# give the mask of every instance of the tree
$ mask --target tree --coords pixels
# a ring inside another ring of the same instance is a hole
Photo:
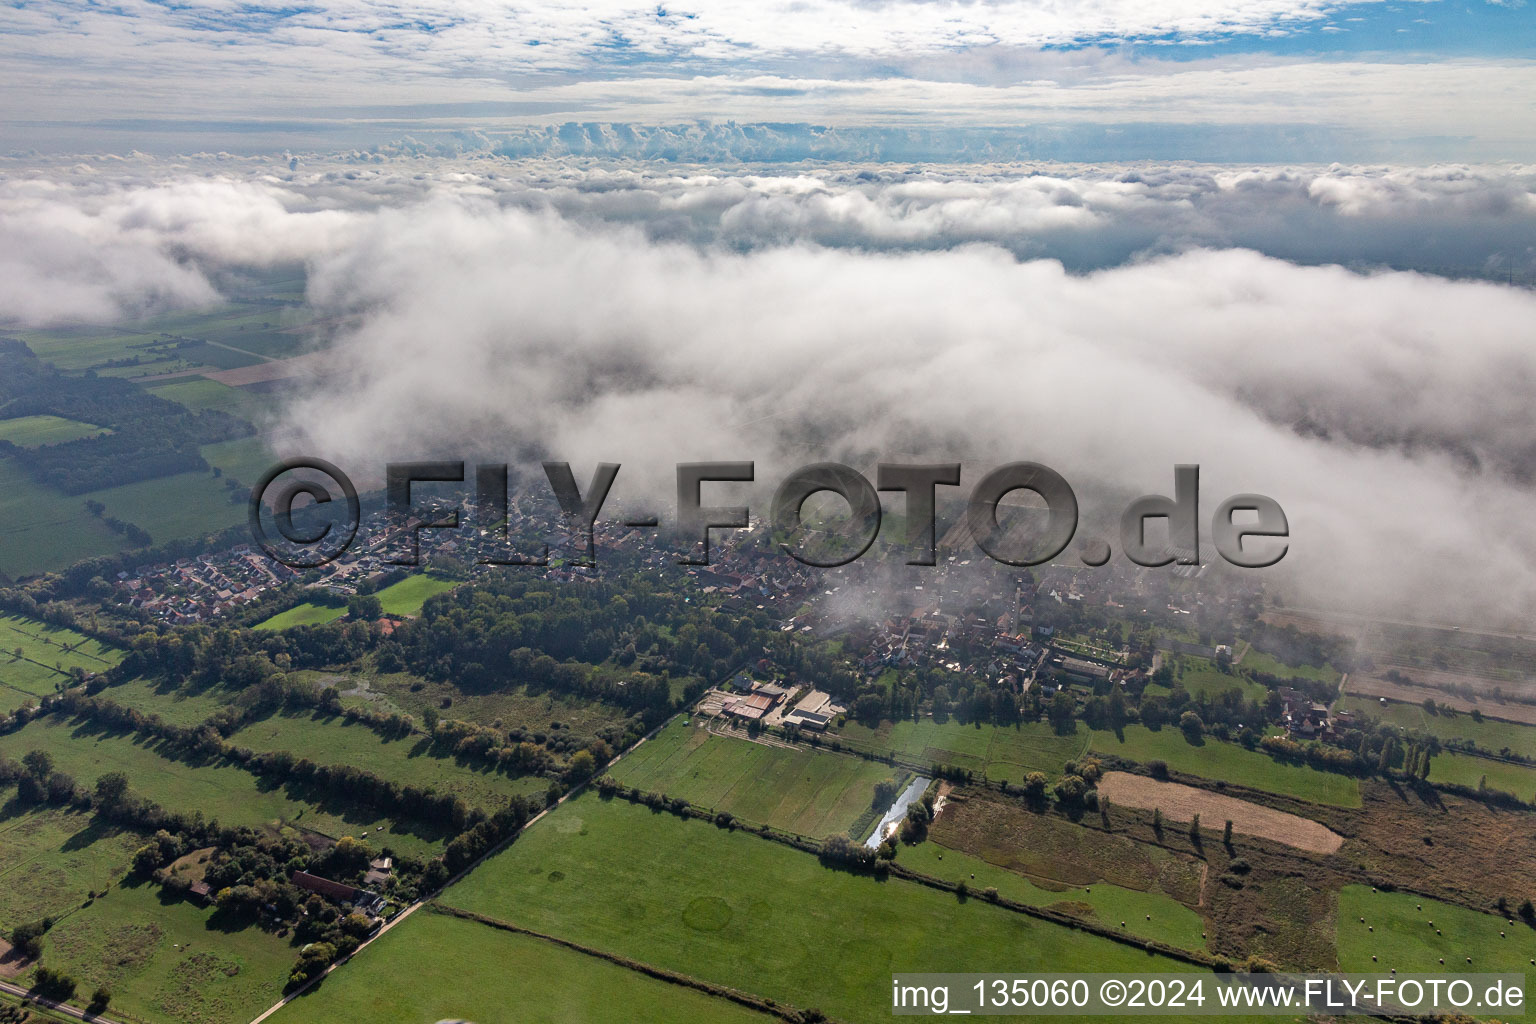
[[[1193,743],[1203,735],[1205,727],[1203,720],[1196,712],[1190,710],[1183,713],[1179,720],[1179,727],[1189,741]]]
[[[1197,846],[1201,845],[1200,815],[1196,812],[1192,818],[1189,828],[1189,835],[1193,844]]]
[[[872,805],[877,808],[886,807],[891,803],[897,792],[897,784],[894,778],[887,777],[875,784]]]
[[[597,767],[596,760],[590,751],[583,749],[572,756],[567,769],[567,775],[574,782],[584,781],[592,776]]]
[[[383,613],[381,600],[376,595],[363,595],[359,594],[351,597],[348,602],[348,613],[350,618],[355,621],[374,621],[381,617]]]
[[[112,997],[111,991],[104,986],[98,986],[95,990],[87,1007],[88,1014],[100,1015],[107,1009]]]
[[[23,756],[22,763],[32,777],[42,782],[52,773],[54,763],[50,754],[42,750],[32,750]]]
[[[1230,848],[1232,844],[1233,830],[1233,820],[1227,819],[1224,824],[1223,837],[1223,841],[1224,845]]]
[[[129,783],[126,775],[118,770],[104,774],[97,779],[95,790],[95,800],[99,807],[109,808],[117,806],[127,794]]]

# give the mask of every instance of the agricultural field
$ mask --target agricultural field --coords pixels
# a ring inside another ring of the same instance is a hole
[[[60,921],[46,936],[44,962],[75,975],[84,993],[104,984],[112,993],[111,1018],[166,1024],[235,1024],[251,1019],[278,999],[298,950],[291,941],[240,920],[230,920],[224,912],[169,897],[154,883],[127,882],[117,884],[89,905]]]
[[[443,903],[800,1007],[812,1006],[855,1024],[888,1020],[891,972],[976,970],[1002,956],[1009,970],[1180,971],[1189,967],[1104,938],[898,879],[882,881],[824,867],[815,856],[744,833],[586,793],[555,811],[442,895]]]
[[[219,468],[226,478],[237,480],[242,485],[240,492],[242,500],[246,499],[255,482],[276,463],[277,458],[259,436],[201,446],[200,452],[209,465]]]
[[[0,617],[0,709],[14,708],[24,703],[36,703],[29,698],[43,696],[55,692],[58,684],[69,680],[69,671],[77,667],[93,673],[111,668],[121,660],[121,653],[77,632],[18,616]]]
[[[1094,752],[1121,757],[1144,764],[1161,759],[1175,771],[1215,781],[1221,781],[1312,802],[1357,808],[1361,803],[1358,781],[1352,777],[1299,765],[1281,763],[1262,753],[1208,737],[1198,746],[1190,744],[1181,731],[1172,727],[1153,730],[1139,724],[1123,728],[1123,741],[1111,730],[1093,730],[1091,748]]]
[[[1256,836],[1317,853],[1334,853],[1342,846],[1342,837],[1317,821],[1208,790],[1117,771],[1106,773],[1099,783],[1099,793],[1114,804],[1159,811],[1171,822],[1191,823],[1197,813],[1206,829],[1219,829],[1232,820],[1236,834]]]
[[[59,917],[79,907],[91,891],[100,891],[125,876],[135,850],[144,842],[143,836],[98,822],[92,814],[63,808],[21,808],[14,799],[15,788],[0,790],[0,930],[45,916]]]
[[[53,415],[31,415],[0,420],[0,440],[9,441],[21,447],[34,447],[59,443],[108,432],[105,428]]]
[[[13,459],[0,458],[0,573],[17,579],[61,568],[83,559],[113,553],[128,547],[127,541],[85,510],[83,496],[70,496],[38,483]]]
[[[1470,755],[1443,752],[1432,757],[1429,780],[1433,782],[1456,784],[1476,788],[1485,777],[1488,788],[1511,793],[1526,801],[1536,800],[1536,767],[1494,760]]]
[[[941,763],[965,767],[974,772],[985,772],[988,779],[1018,781],[1033,770],[1058,775],[1064,763],[1083,754],[1089,740],[1085,730],[1068,736],[1057,735],[1049,724],[1041,722],[1009,726],[963,723],[953,719],[941,723],[928,719],[920,721],[885,722],[877,730],[849,721],[837,736],[847,747],[881,753],[893,752],[899,757],[928,764]]]
[[[818,839],[852,830],[856,822],[863,826],[856,831],[868,833],[876,817],[872,801],[876,784],[891,776],[904,783],[909,774],[852,756],[804,748],[790,749],[710,734],[701,724],[687,725],[678,717],[653,739],[643,743],[610,770],[619,782],[647,791],[662,792],[717,811],[725,811],[750,822],[769,825]]]
[[[452,589],[459,584],[454,581],[420,572],[378,591],[376,595],[380,600],[384,613],[404,617],[414,617],[420,614],[423,605],[429,597]]]
[[[514,1020],[522,1024],[563,1024],[609,1020],[653,1024],[695,1021],[725,1024],[773,1024],[777,1019],[724,1000],[654,978],[553,943],[437,912],[429,906],[374,942],[363,955],[274,1016],[272,1024],[356,1024],[361,1021]],[[453,970],[421,970],[422,957],[430,951],[452,951]]]
[[[306,711],[277,714],[244,727],[229,738],[231,743],[259,752],[282,751],[326,765],[345,764],[367,769],[385,779],[461,795],[470,805],[493,811],[503,806],[511,795],[541,795],[548,787],[548,781],[538,777],[513,778],[498,772],[434,754],[425,735],[387,740],[365,725],[335,716]]]
[[[238,502],[233,501],[224,481],[206,470],[124,484],[60,500],[77,504],[88,498],[101,502],[106,508],[106,514],[137,525],[149,533],[155,544],[214,533],[245,521],[247,491],[236,494]]]
[[[279,630],[302,625],[318,625],[333,621],[345,615],[347,610],[345,606],[332,606],[322,605],[311,602],[303,602],[256,624],[253,628],[260,630]]]
[[[317,795],[318,803],[293,797],[284,789],[274,789],[243,769],[221,761],[195,766],[162,756],[143,741],[131,736],[102,734],[92,726],[60,721],[57,716],[45,717],[0,738],[0,754],[15,761],[36,748],[52,755],[56,769],[70,774],[86,788],[107,771],[123,771],[131,781],[131,792],[173,810],[198,811],[225,824],[272,828],[286,826],[309,830],[334,839],[345,835],[366,836],[375,850],[387,845],[404,854],[431,855],[440,851],[444,838],[415,822],[392,823],[370,811]]]
[[[1536,930],[1515,917],[1512,925],[1506,919],[1408,893],[1373,891],[1364,885],[1348,885],[1340,892],[1337,917],[1337,944],[1339,968],[1347,972],[1378,973],[1394,969],[1403,974],[1431,974],[1444,971],[1527,972],[1536,956]]]
[[[1420,731],[1437,736],[1442,740],[1467,740],[1488,751],[1498,752],[1506,748],[1514,753],[1536,758],[1536,726],[1484,717],[1480,723],[1464,712],[1428,714],[1421,705],[1394,701],[1383,704],[1377,699],[1345,696],[1336,704],[1336,709],[1370,716],[1384,722],[1389,722],[1409,731]]]

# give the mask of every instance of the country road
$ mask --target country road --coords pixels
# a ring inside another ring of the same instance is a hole
[[[105,1016],[89,1015],[84,1011],[65,1003],[60,1003],[31,993],[25,988],[5,982],[0,982],[0,990],[19,997],[30,998],[34,1004],[79,1020],[92,1022],[92,1024],[119,1024],[114,1019]]]

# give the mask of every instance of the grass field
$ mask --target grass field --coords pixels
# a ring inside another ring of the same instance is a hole
[[[107,432],[104,427],[51,415],[34,415],[0,420],[0,440],[6,440],[22,447],[33,447],[58,443],[96,435]]]
[[[122,735],[107,735],[48,716],[0,738],[0,754],[16,760],[35,748],[51,753],[57,770],[65,771],[87,788],[108,771],[123,771],[131,781],[131,791],[174,811],[199,812],[224,824],[263,827],[291,826],[311,830],[335,839],[345,835],[366,836],[375,849],[387,845],[404,854],[431,855],[441,851],[443,837],[421,831],[413,822],[397,826],[374,813],[340,801],[326,800],[323,804],[290,797],[285,790],[271,788],[243,769],[222,762],[196,766],[161,756],[140,740]]]
[[[68,370],[99,368],[112,375],[130,377],[166,371],[201,362],[204,356],[226,362],[230,354],[225,350],[208,351],[209,345],[180,349],[171,348],[177,339],[205,339],[263,354],[289,354],[298,346],[297,336],[277,335],[283,342],[270,339],[277,329],[305,323],[309,317],[305,311],[259,304],[237,302],[209,309],[174,312],[106,327],[84,326],[22,332],[20,336],[40,358]],[[142,360],[137,365],[116,369],[104,369],[104,363],[136,357]]]
[[[1470,740],[1481,748],[1494,752],[1507,748],[1515,753],[1536,758],[1536,726],[1486,718],[1479,722],[1465,712],[1428,714],[1421,705],[1396,701],[1381,704],[1376,698],[1346,696],[1335,705],[1339,709],[1365,714],[1408,730],[1419,730],[1439,737],[1442,741],[1454,739]]]
[[[194,411],[212,409],[228,412],[250,420],[266,403],[260,394],[236,388],[202,377],[189,377],[144,385],[155,395],[182,405]]]
[[[100,696],[123,706],[136,709],[146,714],[156,714],[168,723],[183,727],[198,725],[229,704],[231,695],[226,691],[216,687],[200,692],[189,692],[167,683],[140,678],[136,678],[104,690]]]
[[[1035,906],[1050,907],[1112,928],[1124,921],[1127,933],[1172,944],[1185,949],[1204,949],[1203,921],[1196,912],[1163,893],[1132,890],[1107,883],[1044,889],[1021,874],[961,851],[931,841],[899,848],[898,863],[924,874],[954,882],[964,881],[974,892],[993,886],[1005,898]]]
[[[1476,787],[1485,775],[1488,788],[1511,793],[1528,802],[1536,798],[1536,767],[1503,762],[1475,756],[1443,752],[1432,757],[1429,781]]]
[[[709,734],[701,725],[684,725],[681,718],[673,720],[658,736],[642,744],[613,768],[611,773],[624,784],[677,797],[757,823],[763,823],[817,838],[848,832],[858,819],[869,817],[875,785],[886,777],[907,778],[888,766],[847,755],[804,749],[792,750]]]
[[[77,504],[90,497],[106,506],[106,514],[138,525],[149,533],[155,544],[162,544],[170,540],[197,537],[218,531],[245,521],[247,491],[239,493],[240,503],[233,503],[223,481],[206,471],[190,472],[98,490],[66,500]]]
[[[260,630],[279,630],[302,625],[317,625],[333,621],[346,614],[346,608],[321,605],[310,602],[304,602],[258,623],[253,628]]]
[[[121,661],[121,653],[77,632],[18,616],[0,617],[0,708],[12,708],[55,691],[58,683],[69,681],[69,670],[78,667],[92,673],[104,671]]]
[[[545,941],[438,913],[428,908],[377,940],[364,954],[273,1017],[274,1024],[356,1024],[363,1021],[516,1021],[520,1024],[583,1024],[600,1021],[670,1024],[693,1021],[726,1024],[771,1024],[775,1019],[727,1001],[669,983]],[[421,970],[421,959],[426,951],[451,951],[455,970]]]
[[[321,764],[348,764],[362,767],[386,779],[462,795],[469,804],[491,811],[501,808],[510,796],[543,794],[549,781],[538,777],[515,778],[490,770],[457,763],[453,758],[434,756],[425,737],[418,736],[388,741],[365,725],[350,722],[339,716],[327,717],[307,712],[277,714],[253,723],[230,736],[230,742],[259,752],[285,751]]]
[[[1536,931],[1516,917],[1513,926],[1505,919],[1406,893],[1374,892],[1367,886],[1349,885],[1340,892],[1337,919],[1338,966],[1345,972],[1382,973],[1395,968],[1400,974],[1430,974],[1447,972],[1527,972],[1536,956]]]
[[[410,576],[377,592],[383,610],[386,614],[409,617],[418,616],[425,601],[431,596],[453,589],[457,582],[423,573]]]
[[[1255,649],[1250,649],[1239,664],[1242,669],[1271,674],[1281,677],[1300,677],[1328,683],[1337,683],[1341,677],[1340,672],[1330,665],[1318,666],[1307,665],[1295,666],[1282,662],[1270,655]]]
[[[171,898],[151,883],[119,884],[84,908],[58,923],[45,938],[44,962],[73,974],[86,997],[99,984],[112,991],[111,1018],[170,1024],[236,1024],[249,1020],[277,1000],[297,953],[291,942],[187,901]]]
[[[965,724],[953,719],[940,723],[926,719],[916,722],[884,723],[876,730],[851,722],[844,726],[838,737],[847,747],[878,752],[895,752],[898,756],[926,763],[943,763],[965,767],[975,772],[984,772],[988,779],[1018,781],[1031,771],[1041,771],[1051,775],[1060,774],[1064,763],[1081,755],[1089,741],[1085,730],[1069,736],[1058,736],[1047,722],[998,727],[990,724]]]
[[[102,521],[85,511],[83,497],[71,497],[38,483],[13,459],[0,459],[0,572],[14,578],[21,578],[64,567],[86,558],[113,553],[129,546],[121,536],[112,532]]]
[[[396,710],[413,715],[419,722],[427,708],[440,709],[444,716],[491,725],[499,720],[505,729],[520,726],[530,730],[548,730],[553,722],[559,722],[579,735],[590,736],[606,726],[622,723],[629,715],[619,707],[551,691],[533,692],[523,686],[487,693],[465,693],[447,681],[426,680],[406,673],[341,675],[333,673],[305,672],[296,674],[324,686],[333,685],[342,691],[344,703],[368,706],[376,710]]]
[[[102,825],[89,813],[57,808],[21,809],[14,800],[14,788],[0,791],[0,930],[45,916],[58,917],[79,907],[90,892],[103,890],[126,874],[134,852],[144,841],[142,835]]]
[[[209,464],[222,470],[225,477],[235,479],[243,485],[241,489],[242,497],[248,496],[250,489],[261,476],[276,463],[277,458],[260,437],[250,437],[237,440],[202,446],[200,452]],[[225,481],[219,480],[221,487]]]
[[[1191,745],[1177,728],[1167,727],[1155,731],[1139,725],[1125,727],[1123,742],[1112,731],[1093,731],[1091,748],[1096,752],[1118,756],[1144,764],[1157,760],[1165,761],[1173,770],[1215,781],[1222,781],[1312,802],[1354,807],[1362,805],[1358,783],[1354,778],[1301,765],[1283,764],[1258,751],[1249,751],[1237,744],[1222,742],[1208,736],[1200,747]]]
[[[1237,689],[1249,700],[1262,702],[1268,694],[1267,688],[1256,683],[1239,674],[1222,673],[1209,659],[1191,656],[1182,656],[1176,679],[1191,695],[1205,695],[1208,699],[1232,689]]]
[[[440,897],[446,903],[797,1006],[813,1006],[848,1022],[887,1021],[891,972],[980,970],[1179,971],[1184,966],[1102,938],[897,879],[883,881],[823,867],[816,857],[737,831],[587,794],[561,807]]]

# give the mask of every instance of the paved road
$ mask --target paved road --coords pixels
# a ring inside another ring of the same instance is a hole
[[[30,998],[34,1004],[83,1021],[90,1021],[94,1024],[119,1024],[112,1019],[105,1016],[89,1016],[82,1010],[68,1004],[56,1002],[34,994],[30,996],[28,990],[20,986],[0,981],[0,989],[13,995]]]

